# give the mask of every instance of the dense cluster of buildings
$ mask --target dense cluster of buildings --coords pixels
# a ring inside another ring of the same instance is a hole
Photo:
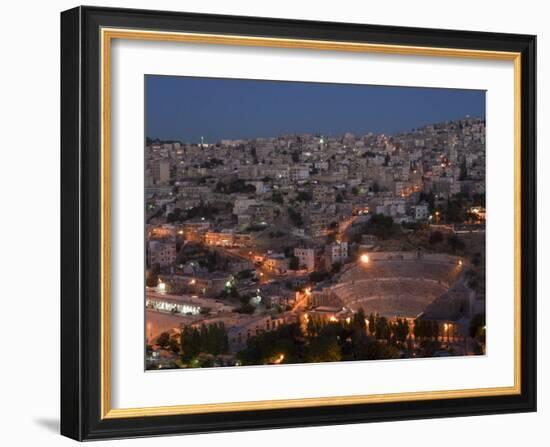
[[[223,319],[237,345],[242,346],[242,337],[255,331],[256,326],[275,328],[278,322],[296,318],[312,272],[338,272],[358,249],[372,249],[377,244],[377,237],[361,231],[373,214],[391,217],[394,223],[439,223],[434,209],[460,194],[470,197],[483,197],[485,192],[485,120],[467,117],[460,120],[430,125],[393,136],[378,134],[329,136],[321,135],[285,135],[269,138],[194,143],[148,140],[145,149],[146,225],[147,270],[158,275],[149,286],[152,293],[164,293],[219,301],[221,296],[249,296],[256,310],[250,314],[234,313],[223,307],[214,312],[214,306],[193,307],[192,322]],[[486,215],[481,200],[472,212],[481,221]]]

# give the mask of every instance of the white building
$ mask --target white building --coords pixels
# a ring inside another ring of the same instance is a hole
[[[309,271],[313,271],[315,268],[315,250],[311,248],[294,248],[294,255],[299,259],[299,263],[300,269],[305,268]]]
[[[325,247],[325,253],[327,265],[327,269],[331,267],[336,263],[344,264],[348,257],[348,242],[335,242],[330,244]]]
[[[154,180],[156,184],[168,184],[170,179],[170,164],[169,160],[155,160],[152,165],[152,175]]]
[[[284,253],[273,253],[266,256],[264,264],[265,267],[274,272],[280,274],[284,274],[287,272],[289,264],[289,259],[285,257]]]
[[[241,214],[245,214],[249,207],[253,205],[256,205],[257,203],[256,199],[242,198],[237,198],[234,203],[233,210],[233,214],[238,216]]]
[[[149,266],[152,266],[157,263],[161,266],[171,265],[175,262],[176,258],[176,246],[175,242],[166,242],[154,240],[149,242],[148,247],[148,254]]]
[[[424,203],[420,203],[422,204],[415,205],[411,207],[412,215],[413,218],[418,221],[428,219],[429,213],[429,208],[428,204]]]
[[[309,176],[309,167],[306,165],[297,165],[299,166],[294,166],[290,167],[290,178],[292,181],[296,181],[305,180],[310,177]]]
[[[382,214],[393,217],[401,216],[405,214],[405,209],[406,201],[403,199],[385,199],[382,203],[376,206],[376,214]]]

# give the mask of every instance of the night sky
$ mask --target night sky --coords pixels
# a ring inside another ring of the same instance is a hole
[[[305,133],[338,136],[346,132],[362,135],[369,132],[392,134],[413,129],[428,124],[470,116],[485,117],[485,91],[473,90],[397,87],[339,84],[221,79],[147,75],[145,80],[146,108],[146,136],[168,140],[178,140],[191,143],[200,141],[201,135],[210,143],[223,139],[241,139],[277,136],[282,134]]]

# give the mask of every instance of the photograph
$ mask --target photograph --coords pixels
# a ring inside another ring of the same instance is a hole
[[[486,355],[485,277],[486,265],[486,90],[176,76],[146,74],[144,81],[144,252],[143,297],[145,317],[144,363],[146,370],[203,368],[387,360],[417,361],[422,358]]]

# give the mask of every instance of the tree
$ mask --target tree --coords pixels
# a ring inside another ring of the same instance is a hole
[[[282,205],[284,203],[284,199],[282,193],[279,191],[273,191],[272,196],[272,201],[276,203],[278,203]]]
[[[448,200],[447,205],[445,212],[445,217],[447,222],[452,223],[461,223],[465,221],[467,217],[467,211],[463,201],[459,197],[452,200]]]
[[[481,343],[485,343],[485,331],[486,333],[485,325],[486,327],[485,313],[475,314],[470,323],[469,329],[469,333],[470,337],[475,338]]]
[[[257,152],[255,147],[252,147],[250,151],[251,155],[253,159],[253,163],[256,164],[258,164]]]
[[[158,284],[158,280],[160,272],[160,264],[156,263],[155,263],[147,273],[146,278],[146,285],[149,287],[156,287]]]
[[[303,361],[303,338],[300,327],[297,323],[281,325],[274,330],[265,332],[260,332],[248,340],[246,348],[236,354],[242,365],[258,365],[272,363],[274,359],[280,359],[282,354],[284,359],[284,363],[297,363]]]
[[[486,201],[485,194],[483,193],[474,193],[472,198],[474,203],[475,204],[484,207],[486,206]]]
[[[418,203],[425,202],[429,203],[428,204],[429,210],[430,213],[434,213],[435,209],[435,197],[434,193],[431,191],[428,193],[421,192],[419,196]]]
[[[180,350],[180,344],[177,336],[173,336],[169,339],[168,344],[168,349],[174,353],[178,353]]]
[[[227,352],[229,347],[227,333],[222,323],[208,325],[202,324],[200,328],[187,326],[182,329],[180,337],[180,343],[182,355],[182,360],[189,363],[196,359],[199,354],[210,354],[215,356]],[[200,364],[196,366],[209,366]]]
[[[235,274],[235,278],[238,280],[243,280],[252,278],[254,275],[254,270],[252,269],[246,269],[240,271]]]
[[[342,359],[341,349],[338,343],[335,339],[331,339],[324,337],[319,337],[313,339],[309,344],[305,355],[305,359],[308,363],[327,362],[336,362]]]
[[[424,331],[423,320],[419,320],[418,318],[414,320],[413,332],[415,339],[419,339],[424,337]]]
[[[226,185],[222,181],[218,181],[215,186],[215,192],[220,193],[225,193],[227,189]]]
[[[402,343],[404,343],[406,340],[408,336],[409,332],[409,326],[407,320],[398,318],[393,324],[392,326],[392,330],[395,336],[396,340]]]
[[[364,334],[366,330],[366,316],[363,308],[361,306],[358,311],[354,314],[352,323],[354,330],[359,332],[362,334]]]
[[[368,329],[370,334],[373,335],[375,334],[376,328],[376,318],[374,314],[372,312],[369,316],[368,321]]]
[[[182,355],[182,360],[186,362],[190,361],[197,356],[200,352],[200,333],[197,328],[193,327],[185,326],[181,331],[180,339],[180,343]]]
[[[439,337],[440,331],[440,327],[438,322],[434,320],[433,319],[430,323],[431,329],[431,336],[433,339],[437,339]]]
[[[299,191],[296,197],[296,200],[300,202],[309,202],[312,200],[313,196],[311,192],[307,191]]]
[[[387,318],[383,316],[381,316],[376,319],[375,328],[375,337],[378,339],[389,340],[391,336],[391,332],[389,324]]]
[[[329,274],[325,272],[315,271],[310,273],[309,278],[310,281],[315,283],[320,282],[328,278],[329,276]]]
[[[436,339],[439,334],[439,324],[437,321],[427,320],[417,318],[414,322],[413,335],[414,333],[415,338],[422,339]]]
[[[248,303],[244,303],[246,304],[243,304],[239,307],[234,309],[234,312],[242,314],[252,314],[255,312],[255,308],[252,304]]]
[[[160,347],[165,348],[167,347],[170,340],[170,334],[167,332],[163,332],[158,336],[157,341],[157,343]]]
[[[289,265],[289,269],[292,270],[299,270],[299,258],[295,256],[293,256],[290,258]]]
[[[435,245],[442,242],[444,239],[443,234],[439,231],[435,231],[431,233],[429,237],[429,241],[430,245]]]
[[[366,225],[366,230],[368,234],[373,234],[382,239],[387,239],[393,235],[395,231],[393,218],[390,216],[386,216],[383,214],[374,214]]]
[[[466,159],[464,158],[461,163],[460,165],[460,169],[459,180],[462,181],[466,180],[468,176],[467,168],[466,163]]]
[[[294,226],[298,227],[302,227],[304,223],[303,220],[302,215],[291,207],[288,207],[287,211],[290,219],[294,225]]]
[[[452,251],[454,253],[455,253],[459,250],[463,250],[465,248],[465,244],[462,239],[461,239],[456,235],[452,234],[447,237],[447,243]]]

